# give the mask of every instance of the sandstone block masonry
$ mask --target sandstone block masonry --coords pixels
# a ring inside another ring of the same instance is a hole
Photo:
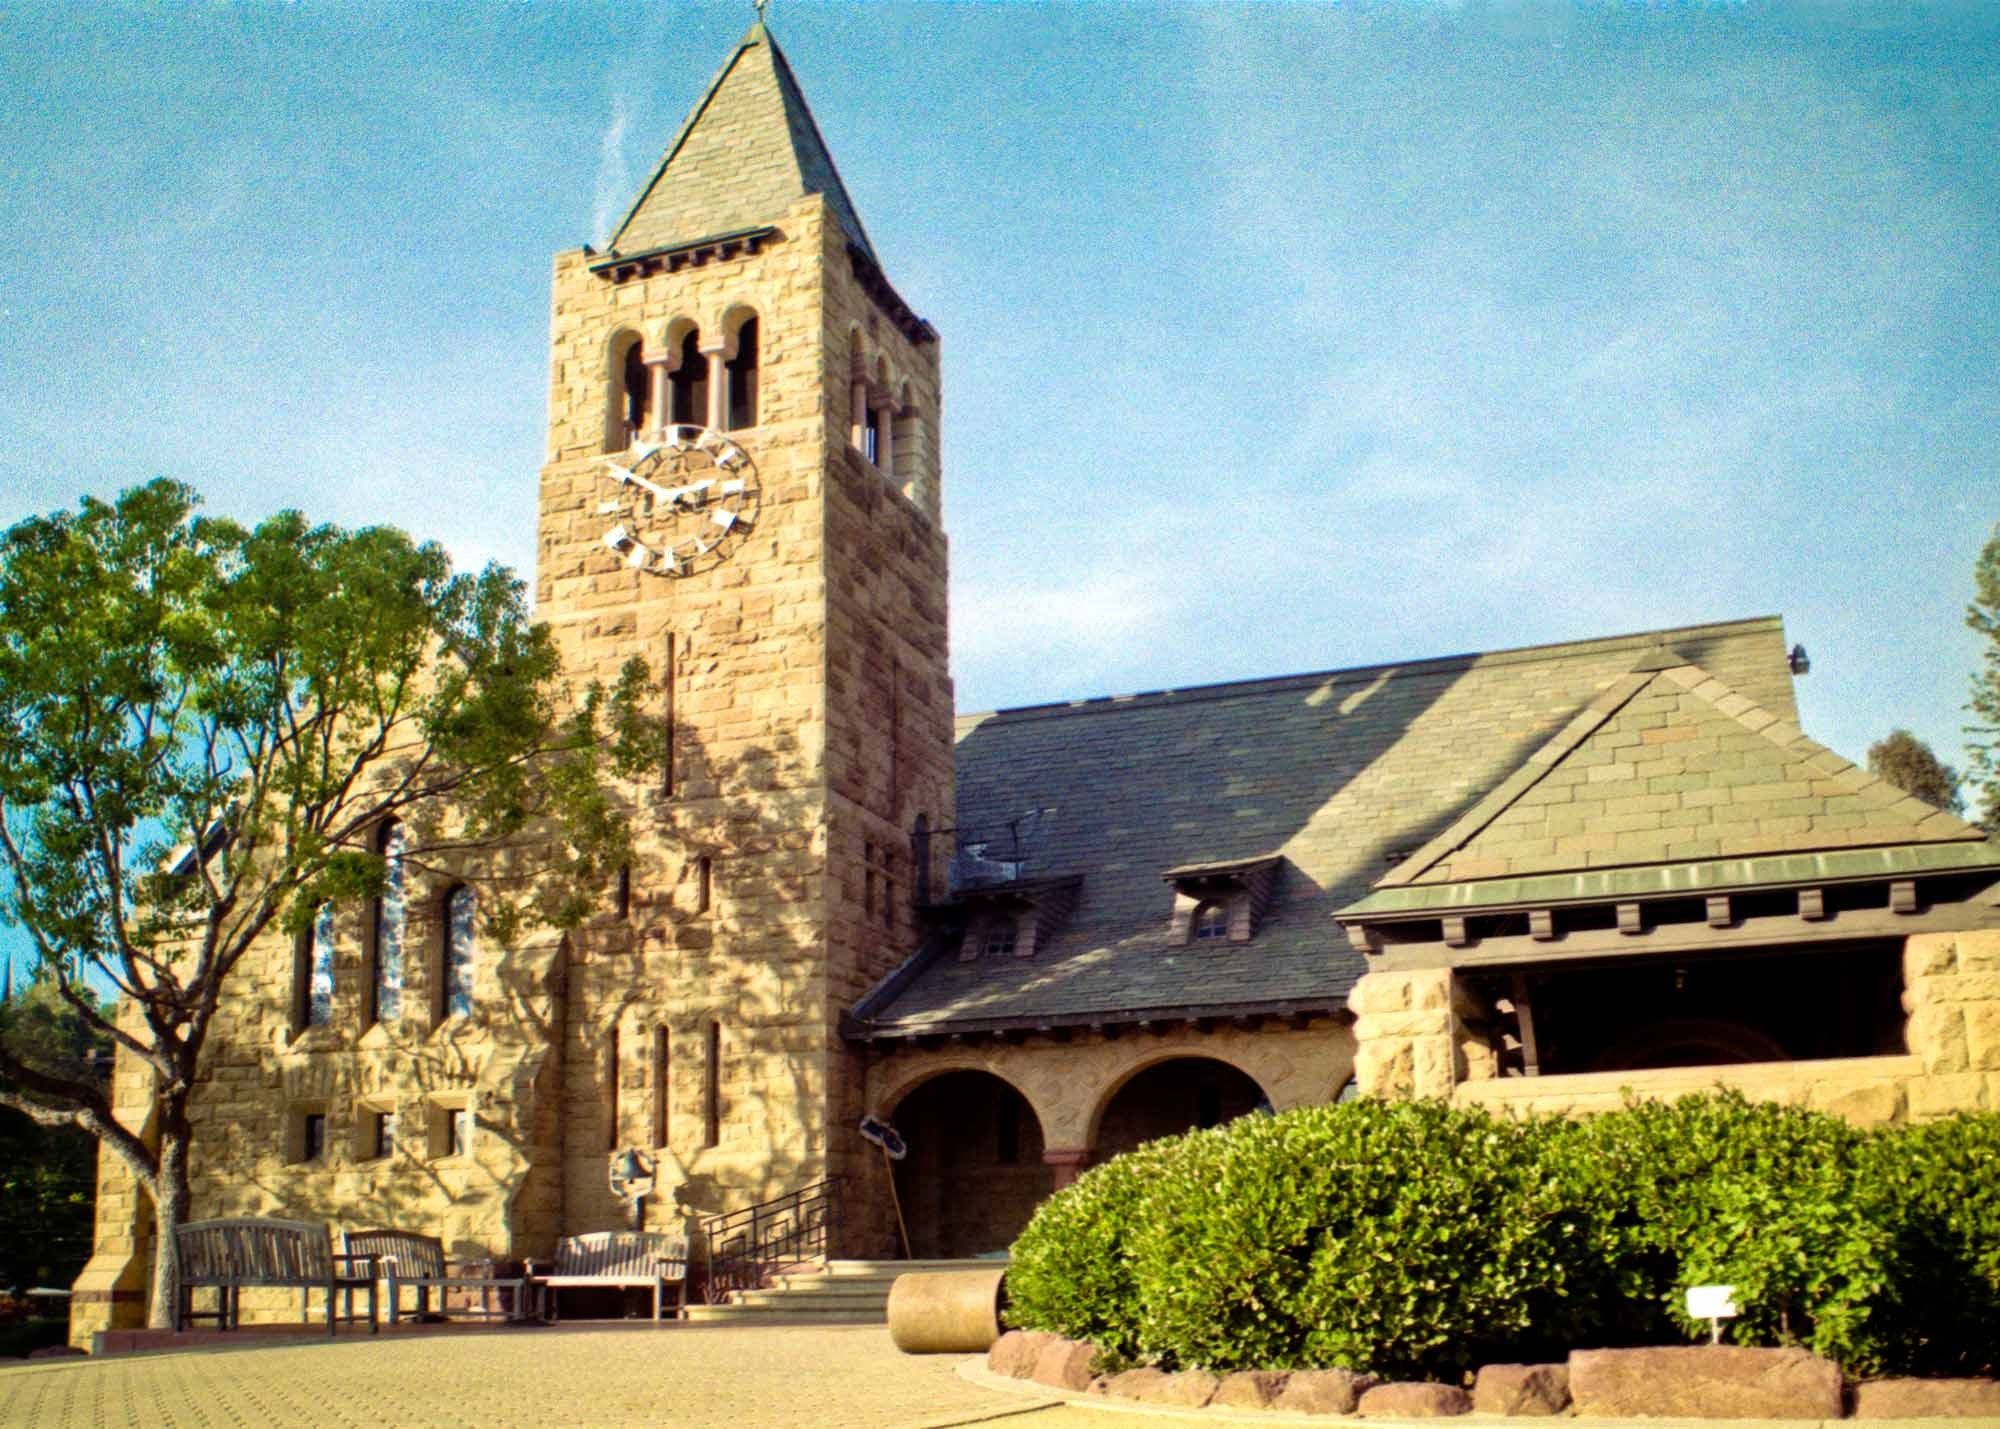
[[[1867,1126],[1921,1120],[1970,1109],[2000,1109],[2000,930],[1916,933],[1905,940],[1902,962],[1906,1052],[1884,1056],[1507,1078],[1493,1076],[1494,1053],[1487,1036],[1469,1025],[1448,968],[1372,973],[1355,986],[1349,1005],[1356,1014],[1356,1074],[1364,1095],[1430,1096],[1511,1111],[1573,1114],[1615,1108],[1630,1095],[1668,1097],[1728,1086],[1749,1096],[1810,1106]]]

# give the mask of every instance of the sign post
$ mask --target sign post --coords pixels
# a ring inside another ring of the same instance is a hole
[[[907,1147],[900,1135],[892,1125],[871,1115],[864,1115],[859,1128],[864,1139],[878,1146],[882,1151],[892,1202],[897,1220],[901,1245],[905,1260],[912,1259],[911,1245],[896,1186],[893,1163],[907,1156]]]
[[[1686,1292],[1686,1307],[1689,1318],[1708,1319],[1711,1329],[1711,1344],[1719,1344],[1721,1320],[1737,1317],[1741,1312],[1734,1298],[1736,1287],[1727,1285],[1691,1286]]]

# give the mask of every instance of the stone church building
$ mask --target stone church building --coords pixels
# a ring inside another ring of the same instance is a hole
[[[635,1147],[659,1167],[643,1218],[655,1230],[832,1181],[837,1253],[893,1255],[899,1242],[885,1159],[857,1133],[866,1112],[893,1121],[911,1148],[893,1173],[916,1256],[1001,1250],[1040,1200],[1093,1162],[1162,1133],[1349,1095],[1426,1096],[1508,1110],[1574,1110],[1720,1083],[1881,1123],[2000,1103],[2000,847],[1808,739],[1796,722],[1794,655],[1777,617],[958,716],[949,671],[939,337],[886,275],[782,52],[760,24],[731,51],[603,253],[580,247],[554,260],[548,460],[540,475],[536,600],[580,682],[645,656],[671,738],[671,768],[631,796],[639,855],[586,927],[493,946],[467,893],[412,874],[393,898],[333,912],[298,942],[273,936],[216,1023],[195,1134],[195,1215],[275,1215],[434,1232],[459,1259],[548,1254],[558,1236],[632,1223],[607,1181],[608,1156]],[[95,1255],[75,1287],[74,1337],[141,1318],[151,1217],[115,1157],[102,1160]],[[150,1100],[142,1070],[121,1059],[115,1096],[136,1120]]]

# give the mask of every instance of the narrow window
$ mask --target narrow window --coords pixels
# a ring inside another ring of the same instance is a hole
[[[629,920],[631,911],[631,871],[628,863],[620,866],[614,879],[614,909],[616,917],[622,921]]]
[[[445,1143],[445,1155],[449,1157],[469,1156],[472,1150],[474,1126],[472,1109],[468,1106],[448,1110],[445,1121],[446,1134]]]
[[[373,1114],[372,1154],[375,1159],[385,1159],[394,1155],[396,1140],[396,1114],[391,1111],[378,1111]]]
[[[620,1082],[619,1029],[614,1025],[607,1040],[605,1055],[605,1084],[606,1150],[617,1150],[619,1145]]]
[[[675,764],[676,730],[677,643],[675,634],[670,633],[665,636],[663,655],[662,691],[663,707],[663,747],[661,794],[670,797],[676,793]]]
[[[885,877],[883,881],[882,923],[885,928],[893,929],[895,925],[895,911],[896,885],[893,880]]]
[[[670,375],[671,419],[674,424],[705,426],[707,422],[708,392],[708,357],[700,351],[699,331],[691,328],[682,341],[678,366]]]
[[[710,910],[712,898],[712,860],[707,854],[697,857],[695,868],[694,912],[705,913]]]
[[[1197,910],[1192,921],[1192,936],[1195,941],[1209,941],[1226,940],[1228,935],[1228,917],[1226,907],[1218,902],[1203,903]]]
[[[403,983],[403,963],[405,919],[403,850],[405,841],[401,825],[390,822],[379,832],[377,850],[385,862],[382,892],[373,902],[371,946],[371,993],[370,1022],[386,1022],[398,1020]]]
[[[727,422],[731,430],[756,426],[758,418],[758,321],[751,317],[742,324],[737,333],[737,354],[726,363],[728,404]]]
[[[721,1123],[721,1034],[719,1022],[711,1021],[706,1028],[706,1064],[704,1070],[704,1148],[719,1147]]]
[[[292,1025],[295,1034],[307,1027],[330,1025],[331,1021],[335,948],[333,904],[327,903],[319,906],[310,924],[297,936],[295,951]]]
[[[446,901],[445,942],[442,963],[442,1013],[446,1017],[471,1015],[473,1006],[473,983],[476,955],[476,935],[475,928],[476,896],[470,887],[459,885],[449,894]]]
[[[326,1118],[325,1113],[308,1113],[303,1117],[301,1160],[307,1162],[318,1162],[322,1160],[325,1152]]]
[[[1013,918],[996,916],[987,924],[984,941],[984,955],[989,958],[1003,958],[1014,955],[1017,943],[1017,927]]]
[[[661,1025],[654,1028],[652,1065],[653,1143],[657,1149],[669,1145],[670,1121],[669,1097],[670,1093],[670,1035],[667,1026]]]
[[[868,462],[875,464],[879,462],[882,416],[880,410],[870,404],[866,412],[863,429],[862,453]]]
[[[650,405],[650,376],[645,360],[643,340],[634,340],[626,350],[622,373],[622,412],[627,445],[639,438],[646,429]]]

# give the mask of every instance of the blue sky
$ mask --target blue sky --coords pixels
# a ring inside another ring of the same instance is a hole
[[[893,282],[944,335],[946,514],[953,545],[954,668],[965,709],[1522,645],[1778,611],[1814,661],[1799,691],[1807,730],[1852,758],[1900,723],[1961,764],[1962,702],[1978,648],[1961,623],[1974,555],[2000,518],[2000,10],[1976,7],[1730,8],[778,4],[770,16]],[[534,484],[544,442],[550,256],[604,235],[752,15],[748,4],[627,4],[0,5],[0,523],[165,473],[202,488],[215,509],[253,517],[287,504],[349,525],[383,520],[444,541],[462,561],[532,566]]]

